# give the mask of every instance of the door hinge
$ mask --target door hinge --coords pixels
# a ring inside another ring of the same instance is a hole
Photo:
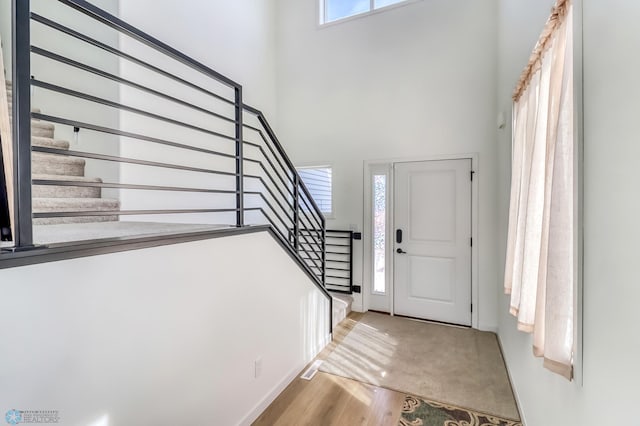
[[[471,313],[473,313],[473,304],[471,304]]]
[[[470,239],[470,246],[473,247],[473,240],[471,236]]]
[[[471,170],[470,173],[470,180],[473,181],[474,176],[475,172],[476,171]]]

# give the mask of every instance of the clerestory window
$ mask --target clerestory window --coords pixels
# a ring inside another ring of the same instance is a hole
[[[411,0],[320,0],[320,24],[324,24],[367,13],[393,5],[406,2]]]

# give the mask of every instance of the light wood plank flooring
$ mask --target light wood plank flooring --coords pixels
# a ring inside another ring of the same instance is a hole
[[[379,426],[397,426],[401,414],[402,404],[405,398],[405,394],[381,388],[325,373],[319,372],[310,382],[297,377],[256,421],[253,425],[276,426],[310,425],[327,426],[331,425],[338,426],[364,425]]]

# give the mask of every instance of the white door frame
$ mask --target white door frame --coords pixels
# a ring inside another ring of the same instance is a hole
[[[478,281],[479,261],[478,217],[479,207],[478,187],[480,170],[478,153],[470,153],[468,154],[459,154],[375,160],[364,160],[364,195],[363,240],[363,311],[368,311],[370,307],[370,296],[373,284],[372,207],[372,187],[371,183],[372,169],[386,165],[389,171],[387,183],[387,195],[389,212],[386,232],[387,238],[386,264],[388,281],[386,290],[389,296],[389,313],[394,316],[394,281],[393,258],[390,251],[393,239],[394,208],[393,204],[394,196],[393,165],[396,163],[447,160],[470,159],[474,177],[471,183],[472,198],[471,203],[471,222],[473,244],[471,248],[472,252],[471,265],[471,298],[473,306],[472,319],[472,328],[479,329],[479,285]]]

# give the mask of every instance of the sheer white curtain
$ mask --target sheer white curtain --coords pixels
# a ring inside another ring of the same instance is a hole
[[[510,312],[517,317],[519,330],[533,334],[533,349],[536,356],[543,357],[545,367],[571,380],[574,343],[574,280],[576,260],[574,250],[574,196],[573,58],[571,6],[568,1],[559,0],[514,97],[514,115],[511,194],[505,275],[505,292],[511,295]]]

